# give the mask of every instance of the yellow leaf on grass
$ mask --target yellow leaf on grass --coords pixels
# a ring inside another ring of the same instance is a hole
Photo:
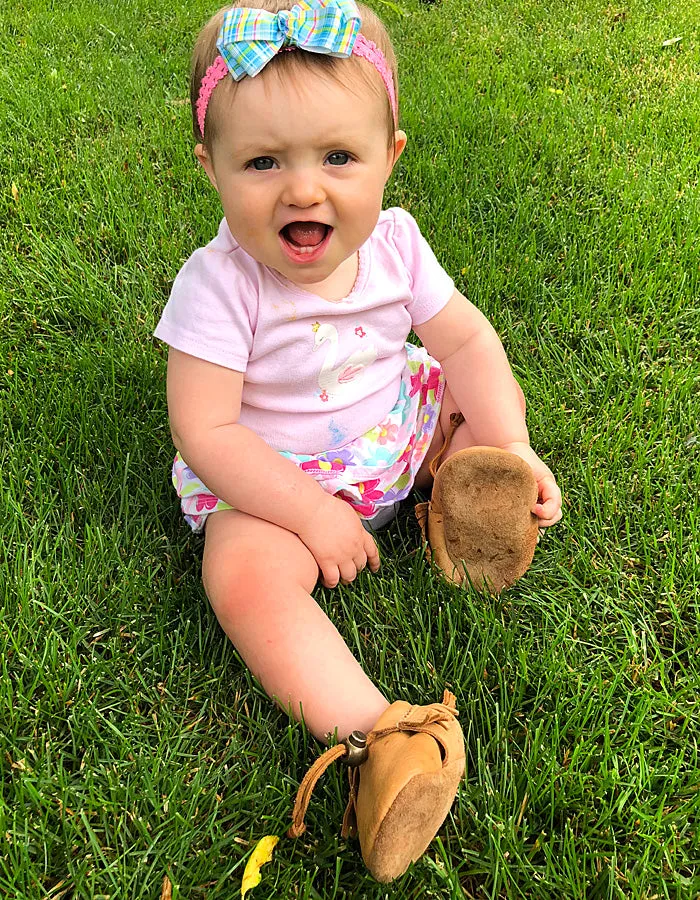
[[[262,865],[270,861],[272,857],[273,849],[279,840],[279,836],[269,835],[260,839],[256,845],[245,867],[242,883],[241,892],[241,897],[244,898],[246,893],[261,882],[260,869]]]
[[[19,190],[16,183],[12,182],[11,189],[12,197],[14,202],[17,203],[19,202]]]

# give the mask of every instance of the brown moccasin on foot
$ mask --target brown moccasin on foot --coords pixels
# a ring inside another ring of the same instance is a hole
[[[430,503],[417,504],[415,512],[428,547],[428,555],[450,582],[461,584],[468,578],[476,589],[497,593],[510,586],[524,574],[530,566],[538,538],[537,518],[531,511],[538,497],[537,483],[530,467],[521,457],[502,449],[490,447],[473,447],[455,453],[436,469]]]
[[[423,706],[415,706],[403,701],[394,702],[382,715],[370,733],[353,732],[344,743],[330,749],[314,764],[300,786],[288,835],[295,838],[305,830],[303,819],[313,787],[321,773],[333,760],[345,758],[349,765],[350,797],[343,821],[341,835],[358,834],[363,858],[372,875],[380,882],[389,882],[403,874],[411,863],[420,858],[440,828],[452,805],[465,768],[464,738],[458,721],[454,695],[446,690],[442,702]]]

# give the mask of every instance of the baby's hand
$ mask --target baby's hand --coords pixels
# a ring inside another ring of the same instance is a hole
[[[515,442],[503,448],[518,455],[529,464],[535,476],[538,487],[538,500],[532,510],[533,514],[538,517],[538,527],[543,528],[550,526],[558,522],[562,517],[562,495],[552,472],[527,443]]]
[[[312,553],[319,567],[323,585],[330,588],[335,587],[341,581],[346,584],[352,582],[368,563],[373,572],[378,571],[380,563],[378,551],[374,539],[362,526],[360,518],[348,503],[330,495],[325,495],[314,514],[297,534]]]

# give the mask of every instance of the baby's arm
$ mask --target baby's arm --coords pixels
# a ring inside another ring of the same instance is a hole
[[[363,528],[359,518],[348,504],[327,494],[316,481],[270,447],[252,431],[238,423],[244,374],[205,361],[171,348],[168,361],[168,405],[173,442],[191,468],[212,492],[238,510],[274,523],[298,535],[315,557],[327,587],[334,587],[340,579],[349,583],[367,562],[374,572],[379,566],[378,551],[372,538]]]
[[[475,442],[481,445],[502,447],[522,457],[529,463],[538,482],[539,495],[538,504],[533,510],[544,527],[561,519],[561,494],[551,471],[531,448],[519,390],[500,339],[484,315],[456,289],[448,304],[435,316],[423,324],[414,326],[414,330],[429,353],[441,363],[450,391],[467,422]]]

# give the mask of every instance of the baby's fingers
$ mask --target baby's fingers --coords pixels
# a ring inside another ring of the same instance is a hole
[[[543,479],[539,485],[539,502],[533,507],[533,513],[539,518],[539,527],[547,527],[559,521],[562,516],[561,508],[562,502],[561,492],[553,477],[549,476]]]
[[[339,566],[330,564],[322,567],[319,565],[321,576],[321,580],[324,587],[329,588],[335,588],[339,583],[341,576]]]
[[[378,549],[376,543],[371,535],[367,532],[365,532],[364,543],[364,547],[367,558],[367,562],[372,572],[377,572],[380,567],[380,559]]]
[[[342,584],[347,585],[352,583],[361,569],[354,560],[350,560],[339,565],[340,579]]]
[[[544,504],[538,504],[534,507],[533,512],[538,518],[538,528],[545,528],[557,523],[562,517],[561,507],[556,507],[553,503],[548,502]]]

